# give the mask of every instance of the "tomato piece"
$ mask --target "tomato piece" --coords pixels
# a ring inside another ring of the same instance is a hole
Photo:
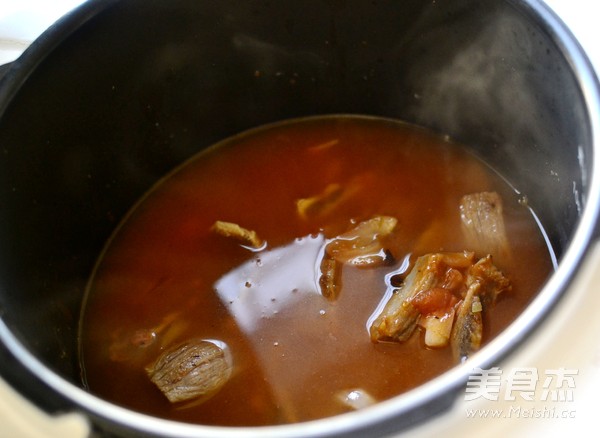
[[[430,289],[420,291],[412,298],[411,302],[414,307],[418,309],[421,314],[426,315],[441,313],[445,313],[457,303],[458,299],[450,290],[439,287],[435,287]]]
[[[450,268],[446,272],[442,287],[450,291],[457,291],[464,283],[464,278],[460,271],[456,269]]]

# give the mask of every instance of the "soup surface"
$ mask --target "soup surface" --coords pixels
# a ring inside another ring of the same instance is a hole
[[[435,253],[474,251],[462,231],[460,203],[465,194],[493,191],[501,197],[509,252],[519,257],[493,255],[495,265],[510,281],[511,289],[500,294],[494,305],[483,308],[482,346],[500,332],[523,310],[553,270],[552,255],[528,205],[497,174],[463,148],[420,129],[390,120],[358,117],[317,117],[276,124],[245,133],[200,153],[163,179],[135,206],[109,241],[90,281],[81,322],[80,345],[84,383],[91,392],[114,403],[152,415],[187,422],[218,425],[253,426],[305,421],[338,414],[403,393],[437,376],[457,364],[450,347],[428,347],[420,324],[406,341],[376,342],[369,333],[378,309],[403,280],[418,256]],[[212,341],[227,353],[227,378],[205,396],[172,402],[149,377],[149,371],[167,351],[196,339]],[[365,266],[355,262],[336,265],[335,296],[324,296],[323,263],[325,245],[365,221],[379,217],[394,218],[394,226],[377,254],[380,262]],[[239,227],[231,233],[214,225],[220,223]]]

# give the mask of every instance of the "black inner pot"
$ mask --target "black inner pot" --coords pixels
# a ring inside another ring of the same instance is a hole
[[[465,143],[528,197],[560,259],[574,232],[582,210],[591,168],[592,142],[586,106],[577,77],[560,41],[560,33],[537,15],[540,5],[532,2],[478,0],[420,1],[304,0],[300,2],[163,0],[91,1],[46,33],[7,71],[0,92],[0,316],[17,340],[55,375],[80,386],[77,349],[78,319],[86,282],[105,241],[130,207],[162,175],[201,149],[245,129],[286,118],[320,114],[352,113],[391,117],[422,125]],[[7,377],[17,373],[14,360],[4,348]],[[28,380],[33,393],[43,398],[34,381]]]

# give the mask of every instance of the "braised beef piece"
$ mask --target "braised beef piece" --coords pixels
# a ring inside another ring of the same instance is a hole
[[[511,284],[507,277],[492,264],[492,257],[488,255],[476,261],[473,252],[439,253],[429,254],[419,257],[412,269],[400,287],[394,289],[381,311],[373,321],[370,328],[372,342],[403,342],[410,338],[419,324],[426,330],[425,343],[428,347],[439,348],[450,344],[456,361],[463,361],[479,349],[482,341],[483,327],[482,312],[492,306],[500,293],[510,290]]]

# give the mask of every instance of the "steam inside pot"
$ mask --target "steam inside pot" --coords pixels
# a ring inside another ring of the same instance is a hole
[[[80,334],[81,362],[88,391],[115,403],[156,416],[200,424],[254,426],[306,421],[364,408],[418,386],[467,359],[518,316],[553,270],[553,255],[531,209],[502,177],[463,147],[410,124],[368,117],[331,116],[295,120],[256,129],[225,141],[196,156],[163,178],[131,211],[106,246],[89,283]]]

